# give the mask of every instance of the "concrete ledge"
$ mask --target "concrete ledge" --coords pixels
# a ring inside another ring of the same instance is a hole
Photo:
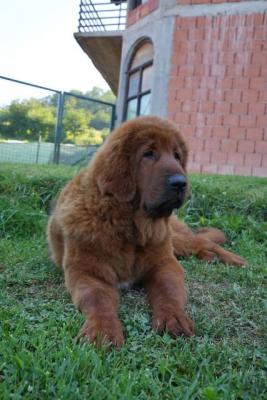
[[[117,95],[118,91],[122,45],[122,32],[113,31],[115,32],[103,32],[81,33],[75,33],[74,36],[81,47],[91,60],[111,88],[115,95]]]

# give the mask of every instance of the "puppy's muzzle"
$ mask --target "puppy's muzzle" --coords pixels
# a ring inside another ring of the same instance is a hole
[[[186,190],[187,186],[187,180],[185,176],[180,174],[174,174],[176,175],[172,175],[167,178],[167,182],[168,188],[176,192],[183,192]]]

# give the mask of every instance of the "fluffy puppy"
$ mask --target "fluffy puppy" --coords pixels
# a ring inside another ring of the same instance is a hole
[[[176,256],[188,256],[193,254],[206,260],[211,260],[216,256],[223,262],[243,266],[244,260],[218,246],[226,240],[220,231],[209,229],[193,232],[172,215],[173,210],[179,208],[185,200],[187,189],[186,165],[188,152],[184,139],[174,124],[156,117],[142,117],[123,124],[114,131],[99,150],[88,167],[71,180],[62,190],[48,224],[47,235],[53,261],[64,269],[66,286],[76,307],[85,315],[85,321],[79,335],[93,342],[111,344],[115,346],[122,346],[124,339],[122,326],[117,314],[119,299],[119,285],[136,283],[143,284],[152,312],[152,327],[159,332],[166,331],[174,337],[178,335],[191,336],[194,332],[193,323],[185,312],[186,298],[183,269]]]

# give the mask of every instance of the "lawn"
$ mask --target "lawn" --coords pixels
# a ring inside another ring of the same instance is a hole
[[[62,273],[52,265],[48,257],[44,232],[51,200],[63,185],[78,170],[73,167],[39,166],[0,164],[0,352],[0,399],[62,399],[66,400],[79,399],[128,399],[211,399],[267,399],[266,364],[266,320],[267,214],[267,179],[195,175],[191,177],[191,196],[178,215],[193,227],[211,225],[223,229],[229,238],[227,247],[248,259],[248,266],[242,269],[217,263],[207,264],[192,257],[181,261],[185,269],[189,295],[188,313],[196,324],[196,336],[189,339],[179,338],[175,340],[166,335],[159,336],[150,329],[150,313],[143,293],[136,291],[122,291],[120,314],[125,329],[126,343],[121,350],[108,352],[104,348],[96,349],[93,345],[76,343],[75,337],[84,319],[74,308],[64,286]]]

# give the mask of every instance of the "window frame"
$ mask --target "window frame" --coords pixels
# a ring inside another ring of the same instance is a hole
[[[123,121],[126,121],[127,119],[128,104],[131,100],[136,99],[137,99],[137,104],[136,117],[140,116],[140,114],[141,100],[144,95],[151,94],[152,90],[151,87],[149,90],[143,91],[142,92],[142,88],[143,74],[145,69],[151,66],[153,67],[153,58],[150,60],[136,67],[132,68],[131,67],[132,62],[134,58],[134,57],[140,48],[147,43],[149,43],[153,46],[152,42],[147,40],[143,42],[142,42],[134,52],[131,58],[131,60],[129,64],[129,68],[127,71],[127,76],[125,96],[124,104],[123,117]],[[137,93],[135,95],[129,96],[130,79],[131,75],[132,75],[137,72],[139,72],[138,76],[139,80],[138,89]]]

